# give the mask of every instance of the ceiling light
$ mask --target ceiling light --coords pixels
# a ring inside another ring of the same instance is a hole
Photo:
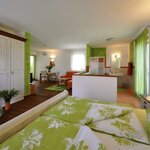
[[[116,38],[111,37],[109,38],[107,38],[106,41],[111,41],[115,39]]]

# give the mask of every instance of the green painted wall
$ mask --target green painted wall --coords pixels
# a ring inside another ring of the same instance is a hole
[[[92,52],[91,56],[94,57],[105,57],[106,59],[106,48],[92,48],[92,50],[91,54]]]
[[[103,48],[93,48],[88,44],[87,43],[86,50],[86,66],[89,66],[90,64],[90,57],[105,57],[106,59],[106,48],[105,47]]]
[[[91,51],[92,48],[91,47],[89,44],[87,44],[86,49],[86,66],[89,66],[90,64]]]
[[[30,33],[26,32],[25,33],[25,38],[28,40],[25,42],[25,46],[24,61],[24,96],[26,96],[30,94],[30,56],[31,46],[30,48],[31,44],[31,37]]]

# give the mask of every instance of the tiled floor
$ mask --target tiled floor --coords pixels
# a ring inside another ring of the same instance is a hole
[[[118,99],[118,103],[128,104],[136,108],[141,108],[140,104],[140,100],[136,97],[135,97],[131,91],[127,89],[126,89],[122,91],[117,93]]]

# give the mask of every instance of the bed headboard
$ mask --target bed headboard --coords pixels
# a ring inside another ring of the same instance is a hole
[[[72,95],[74,96],[83,98],[84,97],[98,100],[102,100],[108,102],[117,102],[117,77],[113,77],[97,76],[85,76],[75,75],[73,76],[72,89]]]

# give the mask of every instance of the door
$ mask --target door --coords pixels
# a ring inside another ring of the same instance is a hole
[[[13,39],[12,39],[11,56],[11,88],[13,88],[17,90],[19,90],[19,94],[18,95],[15,99],[19,100],[23,99],[24,95],[24,43],[20,41]]]
[[[104,57],[100,57],[99,60],[99,73],[100,75],[104,75],[105,73],[105,58]]]
[[[97,74],[100,75],[98,74],[102,75],[105,74],[105,69],[104,71],[105,63],[105,58],[103,57],[91,57],[90,60],[90,73],[93,74]]]
[[[10,53],[11,43],[11,39],[7,37],[0,35],[0,90],[8,89],[9,91],[10,87]]]

